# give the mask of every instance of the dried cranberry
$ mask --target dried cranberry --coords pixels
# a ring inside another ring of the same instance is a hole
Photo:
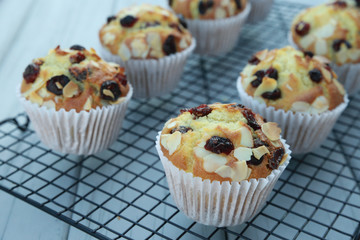
[[[116,20],[116,16],[109,16],[107,19],[107,23],[108,25],[111,21]]]
[[[274,68],[270,67],[272,68],[269,68],[266,72],[266,76],[268,76],[268,77],[273,79],[278,80],[278,71]]]
[[[169,6],[172,6],[173,0],[169,0],[168,3],[169,1]]]
[[[205,2],[201,0],[200,1],[198,6],[199,12],[199,13],[203,15],[205,14],[207,10],[207,6],[206,2]]]
[[[252,155],[250,160],[246,162],[248,166],[249,165],[253,165],[255,166],[259,165],[263,162],[264,158],[264,157],[263,155],[260,159],[254,158],[256,157]]]
[[[247,124],[252,128],[255,130],[257,130],[261,128],[259,124],[257,122],[255,118],[255,114],[252,111],[252,110],[246,108],[242,110],[242,112],[244,116],[247,120]]]
[[[179,25],[180,24],[172,23],[168,25],[171,26],[169,27],[176,29],[181,33],[183,32]]]
[[[255,138],[254,141],[254,148],[258,148],[259,147],[264,146],[268,147],[269,146],[268,143],[264,142],[258,138]]]
[[[179,22],[184,28],[187,28],[187,23],[183,15],[181,14],[176,15],[178,16]]]
[[[333,3],[331,3],[335,6],[341,8],[346,8],[347,7],[347,3],[343,1],[337,1]]]
[[[310,24],[303,21],[300,21],[297,25],[296,23],[295,30],[298,35],[303,36],[307,35],[310,29]]]
[[[128,28],[132,27],[138,20],[139,19],[130,15],[125,16],[124,18],[120,19],[120,22],[121,26]]]
[[[80,82],[84,81],[91,72],[92,71],[90,71],[86,69],[81,69],[73,67],[74,68],[69,68],[69,71],[70,73],[76,80]]]
[[[214,3],[213,0],[208,0],[207,3],[207,7],[208,9],[213,7]]]
[[[63,75],[53,76],[50,80],[47,81],[46,87],[49,92],[51,92],[56,95],[62,95],[63,92],[63,88],[70,82],[70,80],[67,76]]]
[[[83,46],[75,44],[76,45],[71,46],[70,48],[71,50],[75,50],[82,51],[86,49],[83,47]]]
[[[181,109],[180,111],[181,113],[185,112],[189,112],[197,118],[206,116],[212,112],[212,110],[208,105],[204,104],[201,105],[195,108],[187,109]]]
[[[323,78],[323,76],[320,70],[315,68],[316,69],[314,69],[310,71],[309,70],[309,75],[311,80],[316,83],[320,83]]]
[[[103,82],[100,89],[100,95],[102,99],[111,101],[115,101],[121,96],[121,92],[119,84],[117,82],[110,80]],[[107,92],[110,91],[111,93]]]
[[[360,7],[360,0],[356,0],[356,6],[359,7]]]
[[[341,45],[344,44],[345,44],[348,49],[352,48],[352,46],[347,40],[343,39],[337,39],[336,41],[335,39],[332,46],[335,52],[336,52],[340,51]]]
[[[308,56],[311,58],[313,58],[314,54],[310,51],[304,51],[304,55],[305,57]]]
[[[207,150],[217,154],[224,153],[228,155],[233,149],[234,151],[234,146],[230,139],[216,136],[214,136],[207,140],[207,141],[204,147]]]
[[[249,60],[248,63],[252,65],[256,65],[260,63],[260,58],[259,60],[256,56],[252,56]]]
[[[127,81],[126,76],[120,73],[117,73],[115,76],[116,79],[124,86],[128,85],[127,84]]]
[[[169,35],[165,41],[163,45],[163,48],[162,48],[165,54],[168,55],[175,54],[176,52],[176,46],[175,39],[174,35]]]
[[[237,8],[237,9],[241,9],[242,7],[242,5],[241,0],[235,0],[235,1]]]
[[[39,65],[32,63],[28,65],[23,73],[23,77],[26,83],[33,83],[36,79],[38,76],[40,72],[40,69]]]
[[[85,61],[86,56],[82,53],[81,52],[77,52],[76,54],[70,56],[70,61],[72,64],[76,64],[82,62],[84,59]]]
[[[169,132],[172,134],[177,131],[178,131],[183,134],[191,130],[192,132],[193,130],[193,129],[189,127],[184,126],[180,126],[176,128],[174,128]]]
[[[325,64],[324,68],[330,72],[332,72],[332,69],[329,63],[325,63]]]
[[[284,149],[283,148],[279,148],[275,150],[272,156],[268,161],[268,163],[267,167],[271,169],[276,169],[278,168],[281,161],[285,153]]]
[[[261,70],[257,71],[254,75],[258,78],[254,80],[251,83],[251,85],[255,88],[256,88],[261,84],[263,79],[265,75],[265,71]]]
[[[262,95],[263,98],[271,100],[276,100],[280,98],[281,98],[281,93],[280,89],[275,89],[274,91],[270,92],[264,92]]]

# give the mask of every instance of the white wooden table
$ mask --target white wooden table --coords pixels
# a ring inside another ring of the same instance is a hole
[[[141,2],[155,3],[161,5],[166,5],[166,0],[109,0],[105,1],[93,0],[17,0],[0,0],[0,81],[1,85],[0,96],[0,120],[14,116],[23,111],[16,98],[16,89],[22,78],[22,72],[34,57],[44,56],[48,50],[57,46],[68,47],[74,44],[80,44],[88,48],[90,47],[99,48],[98,31],[108,16],[113,14],[123,7]],[[0,191],[0,239],[6,240],[19,239],[92,239],[88,235],[49,215],[5,193]],[[325,0],[288,0],[311,4],[317,4]]]

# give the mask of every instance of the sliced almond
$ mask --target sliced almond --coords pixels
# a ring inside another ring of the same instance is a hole
[[[226,17],[226,11],[222,8],[217,8],[215,11],[215,18],[218,19],[222,19]]]
[[[226,165],[222,166],[215,171],[215,173],[219,175],[223,178],[231,178],[232,176],[232,170],[233,172],[232,168]]]
[[[92,108],[92,104],[93,100],[91,96],[89,96],[89,97],[85,103],[83,107],[83,109],[88,111],[89,110]]]
[[[63,86],[59,83],[61,82],[55,82],[56,87],[59,89],[63,89]]]
[[[106,45],[108,44],[112,44],[114,41],[116,37],[113,33],[109,32],[108,32],[104,34],[103,39],[103,40]]]
[[[188,46],[187,40],[184,38],[182,38],[179,44],[179,47],[183,49],[187,48]]]
[[[79,88],[77,84],[71,81],[64,87],[63,92],[64,97],[69,98],[70,98],[78,94],[79,92]]]
[[[251,148],[239,147],[234,150],[234,157],[240,161],[246,161],[250,160],[252,155],[252,151]]]
[[[171,134],[165,134],[161,136],[161,143],[164,148],[168,150],[170,156],[171,155],[178,149],[178,148],[181,142],[181,138],[182,136],[180,132],[176,131],[175,133]]]
[[[265,50],[259,51],[260,52],[256,53],[256,57],[262,61],[263,60],[266,58],[268,51],[266,48]]]
[[[299,40],[299,43],[302,48],[306,49],[315,41],[315,37],[312,35],[308,35],[304,37]]]
[[[127,47],[125,43],[122,43],[118,51],[118,55],[120,56],[123,61],[126,61],[130,59],[131,57],[131,52],[129,48]]]
[[[327,111],[329,108],[329,103],[327,99],[323,96],[318,96],[312,104],[311,106],[310,113],[319,113]]]
[[[110,97],[111,99],[115,99],[115,97],[113,93],[108,89],[103,89],[102,93],[106,96]]]
[[[269,122],[262,124],[261,128],[264,133],[271,141],[275,141],[280,139],[280,137],[281,129],[279,128],[277,123],[272,122]]]
[[[306,102],[301,101],[297,101],[292,104],[291,110],[295,112],[308,112],[309,108],[310,108],[310,104]]]
[[[131,42],[132,54],[133,56],[139,58],[144,58],[148,55],[149,51],[149,47],[146,42],[142,39],[135,39]]]
[[[251,131],[246,127],[245,126],[240,129],[241,136],[241,140],[240,143],[242,146],[249,147],[249,148],[253,147],[253,139]]]
[[[266,154],[270,154],[269,149],[264,146],[260,146],[260,147],[253,149],[252,148],[253,155],[254,153],[255,158],[259,160],[260,158]]]
[[[215,154],[211,153],[203,158],[204,162],[204,167],[205,171],[210,172],[214,172],[219,168],[227,163],[227,161],[226,157],[224,157],[218,154]]]
[[[31,92],[29,96],[31,102],[36,103],[39,105],[42,105],[43,103],[43,99],[35,92]]]
[[[167,124],[166,126],[168,129],[172,129],[177,125],[177,121],[173,121],[173,122]]]
[[[344,93],[346,93],[344,88],[342,84],[341,84],[336,80],[335,79],[334,83],[338,89],[341,94],[344,95],[346,94]]]
[[[327,43],[326,41],[322,39],[318,39],[315,44],[315,54],[318,55],[325,55],[327,52]]]
[[[147,34],[146,39],[147,42],[150,47],[155,50],[159,50],[160,52],[161,48],[161,38],[159,33],[153,32],[151,32]]]
[[[54,109],[56,107],[55,103],[51,100],[47,100],[49,101],[45,101],[42,106],[44,106],[48,109]]]
[[[336,28],[336,26],[331,23],[330,23],[328,24],[327,24],[321,27],[316,29],[316,32],[314,32],[315,35],[320,38],[327,38],[333,35]]]
[[[232,170],[232,176],[231,177],[233,181],[238,182],[239,182],[248,178],[251,172],[251,169],[249,169],[245,161],[241,161],[234,163]]]

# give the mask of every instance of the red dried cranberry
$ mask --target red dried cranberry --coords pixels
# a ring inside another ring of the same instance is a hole
[[[254,141],[254,148],[257,148],[263,146],[269,147],[268,143],[264,142],[258,138],[255,138]]]
[[[200,14],[204,15],[208,9],[213,7],[214,3],[213,0],[209,0],[206,2],[205,2],[202,0],[200,0],[198,7],[199,11]]]
[[[181,14],[176,15],[178,16],[179,22],[184,28],[187,28],[187,26],[188,28],[187,23],[183,15]]]
[[[219,154],[224,153],[228,155],[233,149],[234,151],[234,146],[230,139],[217,136],[214,136],[207,140],[207,141],[204,147],[205,149],[214,153]]]
[[[276,100],[280,98],[281,98],[281,93],[280,89],[276,89],[272,92],[264,92],[262,95],[263,98],[271,100]]]
[[[306,57],[307,56],[311,58],[313,58],[314,54],[310,51],[304,51],[304,56]]]
[[[82,53],[81,52],[77,52],[76,54],[70,56],[70,62],[73,64],[77,64],[83,61],[84,59],[85,61],[86,56]]]
[[[261,70],[257,71],[254,75],[258,78],[254,80],[251,83],[251,85],[255,88],[256,88],[261,84],[263,79],[265,75],[265,71]]]
[[[121,92],[119,84],[117,82],[110,80],[102,83],[100,90],[100,95],[102,99],[111,101],[115,101],[121,96]],[[107,90],[111,92],[112,94],[113,95],[112,97],[110,93],[109,95],[105,90]]]
[[[75,44],[76,45],[71,46],[70,48],[71,50],[75,50],[82,51],[86,49],[83,47],[83,46]]]
[[[169,132],[172,134],[177,131],[178,131],[182,134],[183,134],[191,130],[192,132],[193,130],[193,129],[189,127],[184,126],[180,126],[176,128],[174,128]]]
[[[325,64],[324,68],[330,72],[332,72],[332,69],[329,63],[325,63]]]
[[[252,111],[252,110],[246,108],[242,110],[242,113],[247,120],[247,124],[252,128],[255,130],[257,130],[261,128],[259,124],[257,122],[255,118],[255,114]]]
[[[310,29],[310,24],[303,21],[300,21],[297,25],[296,23],[295,30],[298,35],[303,36],[307,35]]]
[[[127,84],[127,81],[126,76],[120,73],[117,73],[115,76],[116,79],[124,86],[128,85]]]
[[[174,35],[169,35],[165,41],[162,48],[165,54],[165,55],[169,55],[177,53],[176,52],[176,46],[175,39]]]
[[[256,56],[252,56],[249,60],[248,63],[252,65],[256,65],[260,63],[260,58],[259,60]]]
[[[242,7],[242,5],[241,0],[235,0],[235,1],[237,8],[237,9],[241,9]]]
[[[111,21],[116,20],[116,16],[109,16],[107,19],[107,23],[108,25]]]
[[[36,79],[38,76],[40,72],[40,67],[36,64],[32,63],[28,65],[23,73],[23,77],[26,83],[33,83]]]
[[[130,15],[125,16],[124,18],[120,19],[120,22],[121,26],[128,28],[132,27],[138,20],[138,18],[136,18]]]
[[[335,39],[332,46],[335,52],[336,52],[340,51],[341,45],[344,44],[345,44],[348,49],[352,48],[352,46],[347,40],[343,39],[337,39],[336,41]]]
[[[207,8],[212,8],[214,4],[213,0],[208,0],[207,3]]]
[[[49,92],[51,92],[56,95],[62,95],[63,91],[63,89],[70,81],[70,80],[67,76],[63,75],[53,76],[50,80],[47,81],[46,87]]]
[[[347,3],[343,1],[337,1],[333,3],[331,3],[335,6],[341,8],[346,8],[347,7]]]
[[[253,165],[256,166],[261,164],[263,162],[264,158],[264,156],[263,156],[259,159],[256,158],[252,155],[250,160],[246,162],[248,166],[249,165]]]
[[[69,71],[72,76],[78,81],[81,82],[85,80],[87,77],[89,73],[90,76],[91,71],[88,69],[81,69],[74,67],[70,68],[69,67]]]
[[[320,83],[323,78],[323,76],[320,70],[315,68],[316,69],[314,69],[310,71],[309,70],[309,75],[311,80],[316,83]]]
[[[266,76],[268,76],[268,77],[273,79],[278,80],[278,71],[274,68],[270,67],[272,68],[269,68],[266,72]]]
[[[268,161],[268,163],[267,167],[271,169],[276,169],[278,168],[281,161],[285,153],[284,149],[283,148],[279,148],[275,150],[272,156]]]
[[[171,5],[172,7],[173,0],[169,0],[168,2],[170,7]]]
[[[189,112],[197,118],[206,116],[212,112],[212,109],[207,105],[205,104],[203,104],[195,108],[188,109],[184,109],[180,110],[181,113],[185,112]]]

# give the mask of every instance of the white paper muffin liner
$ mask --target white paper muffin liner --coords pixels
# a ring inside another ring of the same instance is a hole
[[[265,178],[245,180],[240,182],[225,182],[205,180],[199,177],[194,177],[192,173],[187,173],[174,166],[172,162],[165,157],[161,149],[159,139],[162,132],[159,132],[156,142],[156,148],[164,168],[167,179],[170,192],[178,208],[187,216],[197,222],[207,225],[221,227],[238,225],[253,218],[263,207],[269,194],[272,190],[276,182],[289,163],[291,157],[289,147],[284,140],[281,140],[285,147],[286,154],[288,154],[287,158],[277,170],[273,170],[271,174]]]
[[[171,92],[177,85],[181,78],[186,61],[196,47],[196,40],[193,38],[190,46],[181,52],[158,59],[131,59],[127,61],[123,61],[119,56],[111,54],[105,47],[101,47],[100,53],[103,59],[117,63],[124,67],[126,71],[127,77],[132,84],[134,89],[134,97],[139,98],[146,98],[159,96]]]
[[[331,66],[334,71],[337,75],[338,77],[338,81],[342,83],[345,89],[349,95],[352,95],[356,93],[360,90],[360,63],[352,64],[350,63],[339,66],[335,63],[331,62]],[[288,36],[288,40],[291,46],[292,46],[297,49],[300,49],[297,45],[293,40],[291,32],[289,32]]]
[[[123,101],[117,104],[103,107],[98,107],[89,111],[80,111],[78,114],[73,108],[70,112],[63,109],[56,111],[55,108],[49,109],[34,103],[26,99],[18,92],[19,98],[33,125],[35,131],[43,144],[51,149],[59,152],[68,154],[87,155],[96,153],[106,149],[116,140],[119,134],[128,104],[132,96],[133,90],[130,84],[130,89]]]
[[[286,112],[282,109],[276,109],[258,101],[246,93],[241,84],[241,77],[239,77],[237,81],[237,87],[242,103],[269,121],[278,123],[282,130],[282,135],[291,147],[293,153],[304,153],[309,152],[320,146],[330,133],[338,118],[348,105],[349,101],[347,95],[344,96],[344,102],[331,111],[327,111],[319,114],[302,113],[298,112],[286,111]]]
[[[274,0],[249,0],[252,6],[251,11],[247,20],[247,22],[251,23],[255,23],[263,20],[267,17],[271,10]]]
[[[229,18],[213,20],[194,20],[186,19],[187,24],[189,30],[196,39],[197,41],[197,46],[194,53],[202,54],[206,54],[215,55],[222,54],[226,53],[230,51],[234,48],[236,44],[241,30],[246,21],[251,9],[251,4],[248,3],[245,9],[240,13],[235,16]]]

